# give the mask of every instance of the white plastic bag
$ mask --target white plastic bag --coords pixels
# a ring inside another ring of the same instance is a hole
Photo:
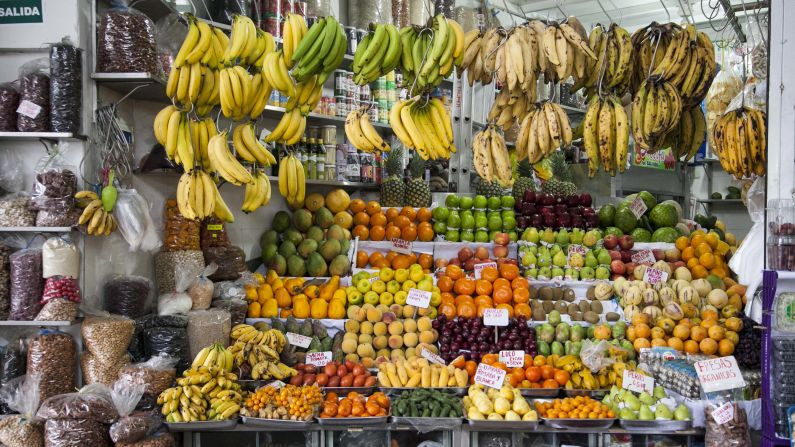
[[[158,315],[186,314],[192,309],[193,301],[186,291],[197,275],[190,270],[179,265],[175,269],[175,291],[160,295],[158,299]]]
[[[134,189],[119,189],[117,201],[114,210],[114,216],[118,225],[120,232],[129,245],[131,251],[142,250],[140,251],[151,252],[157,250],[162,244],[156,228],[151,217],[148,204]]]
[[[43,243],[42,252],[42,272],[44,278],[49,278],[55,276],[61,276],[75,278],[79,278],[80,266],[80,253],[76,245],[59,237],[52,237]]]
[[[756,289],[761,285],[764,267],[765,247],[765,239],[766,179],[759,176],[747,192],[748,213],[754,223],[747,235],[729,261],[729,266],[733,272],[737,273],[739,283],[747,285],[746,290],[747,305],[744,313],[756,321],[761,323],[761,303],[754,304],[753,296]]]

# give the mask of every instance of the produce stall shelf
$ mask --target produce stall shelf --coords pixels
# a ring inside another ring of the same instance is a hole
[[[327,180],[306,180],[307,185],[334,187],[345,188],[368,190],[380,190],[380,184],[370,183],[346,182]],[[278,182],[278,176],[267,176],[273,182]]]
[[[711,204],[741,204],[743,203],[742,199],[696,199],[696,201],[700,203]]]
[[[130,94],[130,98],[138,100],[158,101],[162,101],[164,97],[165,81],[158,77],[148,73],[142,72],[138,73],[93,73],[90,77],[99,84],[123,95]]]
[[[0,232],[24,232],[47,233],[67,233],[71,232],[76,229],[72,227],[0,227]]]
[[[145,14],[156,23],[163,17],[172,14],[180,14],[176,9],[167,2],[163,0],[143,0],[135,3],[135,8]],[[203,21],[211,25],[230,32],[232,26],[222,23],[216,22],[199,17],[199,20]]]
[[[84,140],[87,138],[83,135],[73,133],[51,132],[0,132],[0,140],[17,141],[23,140],[42,139],[65,140]]]

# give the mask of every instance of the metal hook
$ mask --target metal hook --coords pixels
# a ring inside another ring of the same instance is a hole
[[[663,0],[660,0],[660,2],[663,7],[665,11],[667,16],[668,22],[671,22],[671,16],[669,11]]]
[[[693,21],[692,23],[687,13],[687,11],[683,7],[681,1],[682,0],[677,0],[677,2],[679,9],[683,14],[682,16],[685,20],[685,22],[689,24],[694,23]],[[662,4],[663,0],[661,0]],[[669,20],[670,22],[670,18],[669,16]]]
[[[565,21],[567,20],[568,16],[563,10],[561,6],[562,2],[561,0],[555,0],[555,6],[557,10],[561,13],[563,18],[562,21],[566,22]]]
[[[508,14],[511,19],[513,27],[517,26],[516,25],[516,22],[514,17],[513,15],[508,8],[506,0],[502,0],[503,4],[505,8],[505,12]]]
[[[612,18],[607,12],[602,4],[600,0],[596,0],[597,3],[600,8],[604,14],[610,21],[611,23],[614,22]]]

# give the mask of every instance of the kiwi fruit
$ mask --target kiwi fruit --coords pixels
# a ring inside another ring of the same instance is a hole
[[[543,301],[542,304],[542,306],[544,310],[544,312],[548,313],[554,310],[554,302],[552,301]]]
[[[557,288],[557,287],[553,289],[554,300],[561,300],[563,299],[563,295],[564,293],[562,288]]]
[[[586,297],[590,300],[594,300],[595,298],[595,286],[593,285],[589,287],[586,292]]]
[[[595,324],[599,322],[599,315],[591,311],[588,311],[583,313],[583,318],[587,323]]]
[[[581,321],[583,320],[583,316],[582,312],[577,311],[575,312],[570,314],[572,322],[573,321]]]
[[[543,308],[543,307],[538,306],[540,307],[536,309],[533,309],[532,315],[532,319],[535,321],[546,321],[546,313]]]
[[[567,311],[566,313],[570,315],[574,315],[576,313],[580,312],[579,309],[579,308],[576,304],[572,303],[569,303],[567,307]]]
[[[588,302],[589,301],[584,300],[577,303],[577,304],[581,312],[586,312],[590,310],[590,306]]]
[[[607,321],[612,322],[618,321],[620,317],[621,316],[617,313],[613,312],[608,312],[605,317]]]
[[[569,288],[565,288],[563,294],[563,299],[568,302],[572,302],[574,301],[576,297],[574,291]]]
[[[531,285],[529,287],[529,296],[531,300],[535,300],[539,298],[538,297],[539,293],[537,288]]]
[[[603,307],[601,302],[597,300],[595,300],[590,302],[590,310],[600,315],[603,311]]]
[[[545,301],[549,301],[553,299],[554,295],[552,288],[548,287],[542,287],[539,291],[539,296],[541,300]]]
[[[556,311],[557,309],[560,314],[568,314],[566,302],[562,301],[557,301],[555,304],[555,309]]]

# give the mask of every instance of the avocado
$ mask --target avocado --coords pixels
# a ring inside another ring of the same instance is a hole
[[[346,239],[344,229],[339,225],[334,224],[329,227],[327,231],[326,238],[329,239],[335,239],[341,241]]]
[[[323,277],[327,275],[328,269],[326,262],[320,254],[316,252],[312,252],[308,257],[306,263],[306,271],[309,276],[314,277]]]
[[[337,255],[331,262],[328,269],[329,274],[336,276],[344,276],[350,271],[351,263],[348,257],[344,255]]]
[[[325,261],[329,262],[333,260],[337,255],[341,254],[341,246],[339,241],[335,239],[329,239],[324,241],[320,247],[319,252]]]
[[[298,333],[301,335],[309,337],[313,336],[312,322],[312,318],[306,318],[301,325]]]
[[[318,226],[311,226],[307,232],[306,237],[307,239],[311,239],[315,240],[318,244],[322,243],[324,238],[324,231]]]
[[[275,271],[278,276],[285,276],[287,269],[287,262],[285,257],[280,254],[276,254],[272,259],[267,265],[268,269]]]
[[[279,238],[279,233],[272,229],[266,231],[261,235],[260,240],[260,246],[263,247],[270,244],[278,245],[280,241]]]
[[[305,260],[296,254],[293,254],[287,258],[287,271],[289,276],[296,277],[301,277],[305,276],[306,272]]]

